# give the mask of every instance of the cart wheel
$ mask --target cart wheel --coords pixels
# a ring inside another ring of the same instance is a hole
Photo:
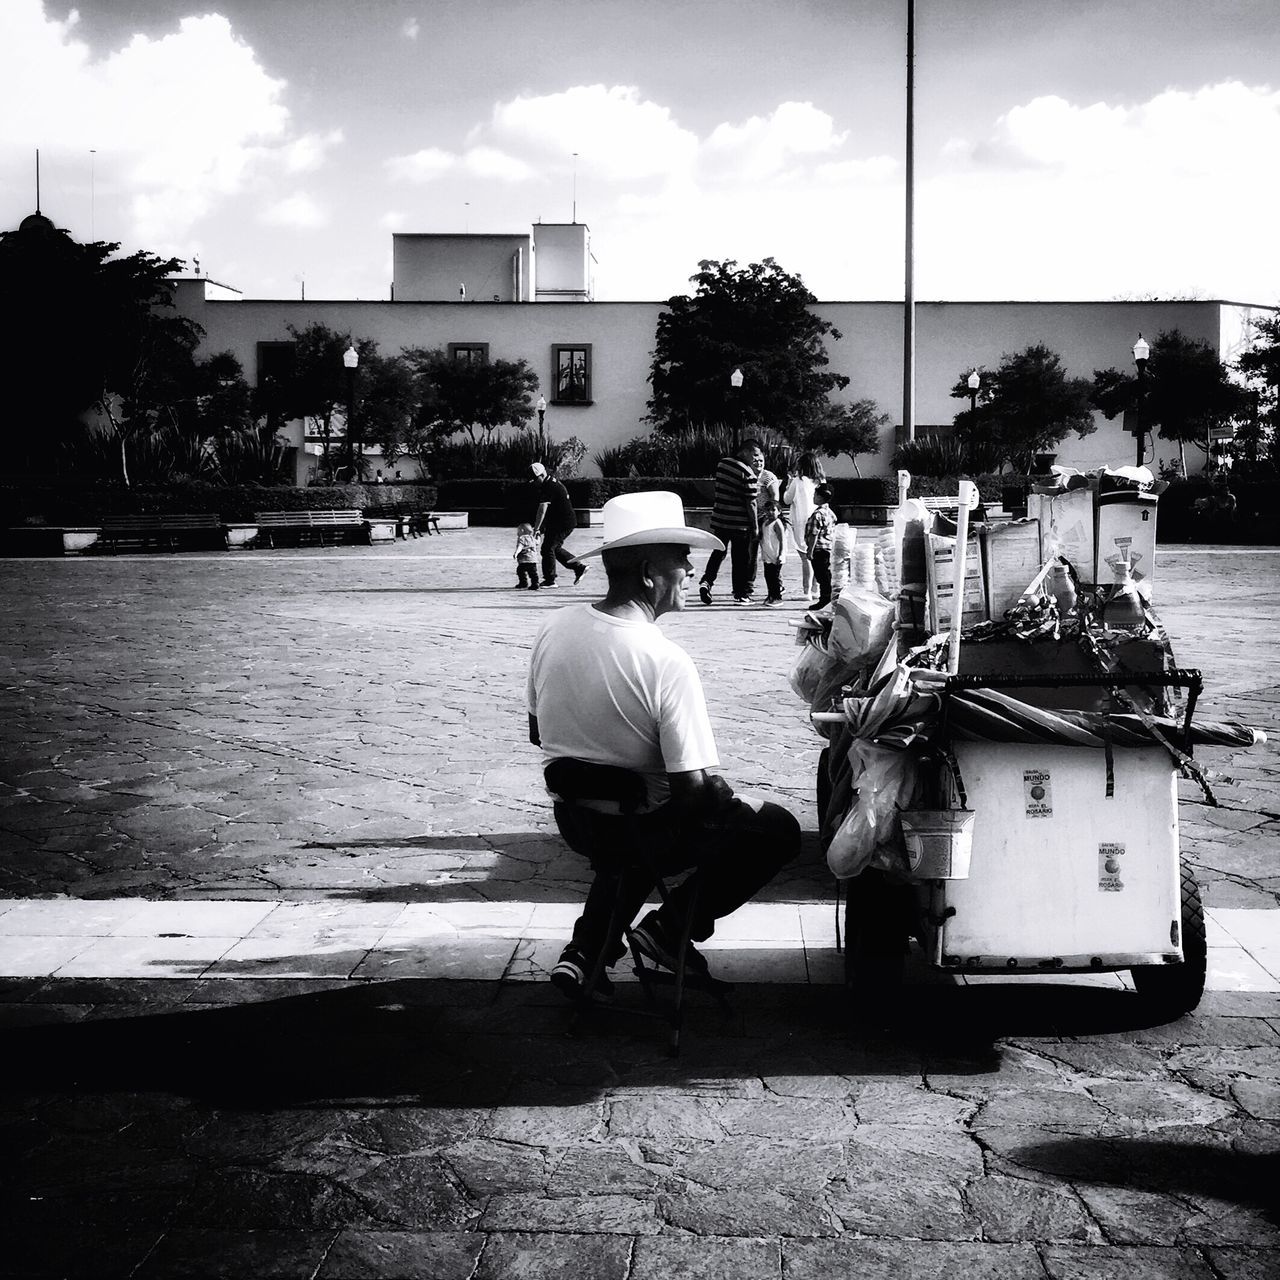
[[[1174,1020],[1196,1009],[1204,990],[1207,967],[1206,927],[1198,884],[1192,871],[1184,866],[1181,872],[1181,920],[1184,960],[1182,964],[1136,966],[1131,971],[1136,990],[1162,1020]]]
[[[892,1012],[902,985],[908,933],[904,895],[910,887],[893,883],[879,871],[867,870],[850,880],[846,888],[845,935],[845,982],[855,1016],[877,1018]]]
[[[816,775],[816,796],[818,820],[820,830],[825,822],[828,807],[830,802],[832,787],[828,770],[830,750],[829,746],[823,748],[820,753]]]

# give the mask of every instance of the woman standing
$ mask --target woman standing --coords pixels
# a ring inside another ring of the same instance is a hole
[[[813,600],[815,583],[811,563],[806,549],[804,531],[808,520],[817,505],[814,496],[815,487],[826,479],[822,464],[813,452],[804,452],[798,459],[782,498],[789,507],[789,523],[792,539],[798,554],[801,572],[801,597]]]

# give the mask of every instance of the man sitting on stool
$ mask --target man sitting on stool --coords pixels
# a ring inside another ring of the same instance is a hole
[[[550,977],[568,996],[579,997],[602,949],[610,965],[626,952],[622,936],[607,937],[620,868],[608,863],[610,850],[630,842],[650,851],[659,874],[696,869],[632,931],[639,950],[654,963],[674,971],[679,938],[691,894],[698,893],[690,937],[698,942],[711,937],[716,921],[751,899],[799,850],[799,823],[789,811],[775,804],[738,798],[721,776],[708,772],[719,763],[700,678],[689,655],[655,625],[662,614],[683,609],[692,572],[690,549],[723,549],[717,537],[685,525],[683,505],[675,493],[651,492],[618,496],[603,506],[604,545],[584,555],[601,554],[608,581],[605,599],[556,611],[539,632],[534,644],[526,690],[531,742],[542,747],[552,783],[558,771],[581,769],[586,780],[574,804],[557,795],[556,823],[572,849],[593,856],[596,874],[570,941]],[[599,799],[600,788],[592,788],[593,767],[610,766],[642,776],[645,792],[635,809],[615,799]],[[654,884],[638,871],[626,877],[623,925],[631,923]],[[685,968],[692,976],[709,976],[705,959],[690,945]],[[608,998],[613,986],[604,975],[592,998]]]

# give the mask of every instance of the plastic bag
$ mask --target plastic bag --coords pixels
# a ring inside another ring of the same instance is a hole
[[[889,867],[900,861],[901,830],[897,810],[910,804],[918,779],[918,766],[914,754],[908,751],[883,747],[867,739],[855,738],[848,749],[853,771],[854,798],[849,812],[831,840],[826,856],[829,868],[838,879],[849,879],[873,864]]]

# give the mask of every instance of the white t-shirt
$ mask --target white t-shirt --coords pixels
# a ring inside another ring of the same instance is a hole
[[[586,604],[558,610],[539,631],[534,643],[527,684],[528,711],[536,717],[544,754],[618,766],[646,774],[649,809],[669,799],[668,774],[718,767],[719,762],[700,678],[690,656],[652,622],[617,618]]]

